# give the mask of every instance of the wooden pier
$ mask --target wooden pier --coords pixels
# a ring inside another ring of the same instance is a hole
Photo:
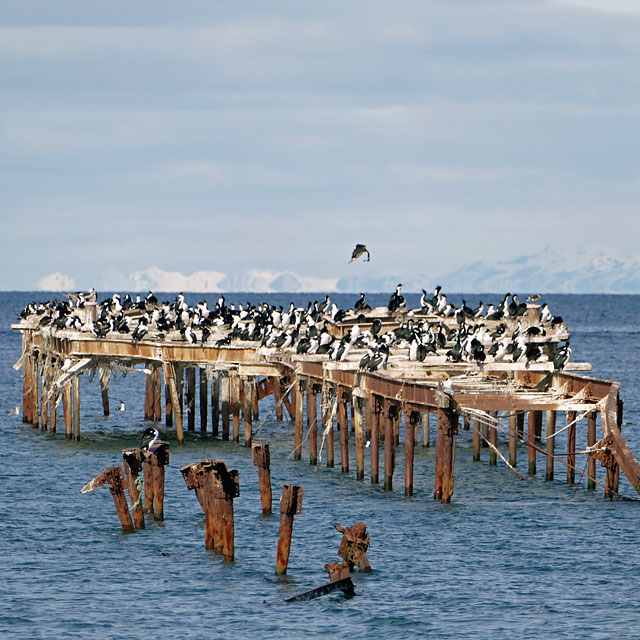
[[[320,464],[319,440],[324,443],[324,463],[347,475],[355,467],[356,480],[365,480],[365,461],[368,456],[370,482],[383,482],[384,490],[393,490],[396,453],[404,421],[405,496],[413,495],[414,451],[422,431],[422,446],[431,446],[431,431],[435,428],[436,466],[433,497],[447,503],[453,495],[456,442],[460,429],[473,430],[473,459],[480,459],[483,443],[489,450],[489,462],[496,465],[498,457],[516,472],[523,463],[528,474],[544,473],[546,480],[554,480],[554,460],[560,460],[566,467],[567,483],[575,483],[584,464],[575,461],[580,452],[587,456],[587,489],[602,485],[607,498],[617,495],[619,468],[624,472],[632,486],[640,493],[640,467],[621,434],[622,408],[619,383],[586,376],[589,364],[568,362],[562,370],[556,370],[551,358],[544,362],[451,362],[442,350],[420,361],[409,361],[405,351],[391,349],[386,369],[371,371],[360,366],[364,350],[354,348],[345,361],[334,361],[327,355],[297,353],[294,348],[267,347],[250,340],[187,343],[177,331],[166,335],[151,332],[141,341],[113,332],[100,338],[87,332],[40,325],[36,315],[11,326],[22,333],[23,353],[15,368],[23,368],[23,420],[37,427],[57,431],[56,407],[61,399],[66,437],[78,440],[81,432],[80,374],[97,372],[105,416],[109,413],[109,371],[144,367],[146,377],[144,419],[160,422],[164,408],[166,426],[174,429],[178,444],[184,443],[184,430],[196,430],[196,398],[199,404],[200,429],[250,448],[258,420],[259,400],[273,394],[277,419],[293,422],[291,447],[295,458]],[[323,323],[328,333],[338,338],[350,332],[356,323],[366,327],[378,318],[384,332],[400,327],[410,319],[450,326],[455,320],[429,317],[418,311],[391,314],[382,308],[360,314],[350,313],[338,324],[325,317]],[[536,339],[550,357],[558,343],[569,336],[565,325]],[[589,450],[576,452],[576,429],[584,429]],[[527,328],[538,320],[538,305],[529,305]],[[608,469],[603,485],[596,480],[596,462]],[[517,460],[517,442],[527,446],[527,462]],[[96,304],[80,310],[95,321]],[[355,447],[355,460],[349,460],[349,442]],[[226,338],[230,329],[221,328],[216,338]],[[335,466],[336,440],[341,462]],[[500,439],[507,448],[500,452]],[[565,414],[565,426],[558,415]]]

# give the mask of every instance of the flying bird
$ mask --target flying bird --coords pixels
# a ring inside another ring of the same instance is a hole
[[[366,253],[367,257],[366,261],[370,261],[370,254],[368,250],[364,244],[356,244],[349,262],[350,263],[354,261],[362,255]]]

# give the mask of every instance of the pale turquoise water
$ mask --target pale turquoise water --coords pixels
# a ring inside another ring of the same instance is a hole
[[[303,513],[296,517],[288,580],[280,583],[274,577],[278,516],[261,517],[256,473],[249,450],[200,433],[188,433],[184,448],[173,443],[167,477],[164,521],[132,535],[122,535],[107,488],[83,495],[78,490],[105,467],[120,464],[120,449],[136,445],[143,427],[144,380],[131,375],[112,383],[112,405],[123,398],[128,411],[103,418],[98,384],[82,376],[82,442],[76,443],[32,428],[4,412],[21,401],[21,375],[11,367],[20,355],[20,336],[7,328],[27,301],[46,298],[37,293],[0,293],[0,494],[1,552],[5,557],[0,585],[0,636],[8,638],[306,638],[342,636],[356,638],[637,638],[640,627],[637,544],[640,539],[638,502],[604,502],[601,493],[565,485],[563,467],[556,465],[556,481],[547,484],[542,477],[520,481],[504,467],[472,462],[470,433],[461,432],[457,449],[455,494],[451,506],[432,501],[435,450],[416,449],[415,497],[403,498],[403,450],[399,449],[394,491],[390,494],[338,471],[286,459],[292,448],[292,424],[269,421],[260,433],[271,442],[274,495],[285,481],[305,486]],[[595,375],[621,381],[625,412],[624,432],[633,451],[640,456],[637,428],[640,404],[636,374],[640,344],[640,296],[556,296],[544,298],[570,324],[574,360],[592,361]],[[186,489],[178,468],[202,457],[221,457],[240,472],[241,496],[235,501],[236,561],[230,565],[204,550],[202,513],[193,493]],[[282,597],[326,582],[323,564],[335,560],[340,538],[331,525],[336,522],[346,525],[365,520],[371,536],[370,560],[375,570],[371,575],[355,575],[356,598],[334,594],[311,602],[268,605]],[[252,294],[251,299],[306,303],[310,296],[284,294],[268,296]],[[355,302],[354,296],[332,296],[342,306]],[[635,494],[623,476],[620,490],[629,497]],[[499,297],[467,295],[469,304]],[[271,399],[261,403],[261,416],[268,414]],[[388,296],[370,297],[375,304],[386,303]]]

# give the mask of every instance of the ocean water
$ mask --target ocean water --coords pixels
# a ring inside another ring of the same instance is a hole
[[[105,468],[121,463],[121,449],[137,445],[144,427],[144,375],[115,376],[111,388],[111,406],[124,399],[127,409],[103,418],[98,381],[82,375],[82,441],[68,442],[61,433],[41,432],[4,411],[21,404],[22,376],[11,367],[20,358],[20,334],[9,329],[26,303],[54,296],[34,292],[0,293],[0,550],[4,559],[0,592],[0,637],[13,639],[104,638],[351,638],[637,638],[640,631],[639,577],[640,502],[603,500],[602,491],[588,492],[585,481],[567,486],[564,467],[556,463],[556,480],[544,482],[544,461],[538,461],[539,476],[520,480],[503,464],[490,468],[486,448],[479,463],[472,462],[471,432],[460,431],[455,466],[455,492],[450,506],[432,500],[435,448],[416,447],[414,497],[403,497],[403,447],[398,448],[393,493],[368,483],[369,463],[365,461],[365,482],[356,482],[353,449],[349,476],[340,473],[338,446],[335,469],[309,466],[307,448],[301,461],[292,461],[293,425],[266,420],[259,437],[270,441],[275,514],[261,516],[257,474],[249,449],[213,438],[212,433],[186,432],[186,445],[178,447],[171,429],[163,434],[172,443],[170,464],[166,470],[165,521],[130,535],[123,535],[107,487],[82,495],[79,488]],[[638,425],[640,398],[636,375],[640,352],[640,295],[547,295],[544,300],[570,325],[573,360],[592,362],[594,376],[620,381],[624,410],[623,431],[633,452],[640,456]],[[204,549],[204,518],[193,492],[188,492],[178,469],[203,457],[222,458],[240,473],[241,496],[235,500],[235,562],[229,564]],[[284,604],[279,599],[327,582],[324,564],[335,560],[341,538],[332,524],[350,525],[359,519],[368,524],[372,574],[354,574],[356,597],[333,594],[308,602]],[[304,485],[303,511],[295,519],[288,575],[279,581],[274,574],[278,531],[278,500],[283,482]],[[303,304],[319,295],[289,294],[229,294],[227,300]],[[498,302],[501,294],[468,295],[467,303]],[[351,306],[358,295],[331,295],[340,306]],[[621,474],[621,494],[634,498],[635,492]],[[261,420],[274,405],[269,397],[261,402]],[[372,305],[386,304],[389,295],[368,296]],[[189,303],[207,297],[211,307],[217,296],[193,294]],[[526,451],[519,449],[520,471],[526,473]],[[585,427],[579,426],[578,449],[584,446]],[[563,434],[555,450],[567,450]]]

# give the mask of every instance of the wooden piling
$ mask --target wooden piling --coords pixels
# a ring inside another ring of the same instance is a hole
[[[409,497],[413,495],[414,450],[415,446],[415,436],[417,425],[420,419],[420,415],[418,411],[410,410],[405,415],[405,496]]]
[[[243,387],[244,391],[243,396],[244,437],[244,447],[251,447],[252,443],[252,423],[253,401],[253,384],[251,378],[244,378],[243,383]]]
[[[196,376],[195,367],[189,366],[186,371],[187,385],[187,408],[188,418],[187,416],[188,431],[195,431],[196,411]]]
[[[473,452],[472,457],[473,461],[480,461],[481,438],[482,428],[481,419],[477,416],[474,421],[473,433],[472,440],[473,446]]]
[[[128,532],[134,531],[134,524],[129,511],[125,494],[125,484],[122,467],[112,467],[106,470],[108,484],[123,531]]]
[[[280,502],[280,514],[279,536],[277,550],[276,570],[275,571],[277,575],[286,575],[290,553],[291,541],[293,528],[294,516],[300,514],[302,510],[303,492],[303,487],[295,485],[285,484],[283,487],[282,496]]]
[[[618,392],[617,401],[617,425],[620,432],[622,431],[623,420],[624,402],[620,397]],[[619,489],[620,465],[616,463],[614,472],[613,485],[613,490],[617,493]]]
[[[210,387],[211,391],[211,418],[212,432],[214,436],[218,436],[219,428],[219,399],[220,389],[219,372],[215,371],[210,375],[211,383]]]
[[[567,484],[575,484],[575,458],[576,436],[576,424],[574,423],[567,430]],[[575,421],[576,417],[576,411],[569,411],[566,414],[567,425]]]
[[[593,411],[588,414],[587,437],[587,447],[593,446],[596,442],[596,422],[597,412]],[[595,490],[596,484],[595,485],[596,471],[596,459],[591,452],[588,456],[587,471],[588,476],[587,481],[587,490]]]
[[[232,414],[233,428],[233,442],[239,443],[240,420],[241,394],[240,381],[238,373],[235,371],[230,374],[231,388],[231,397],[230,402]]]
[[[529,475],[534,476],[536,475],[536,452],[535,445],[536,423],[536,418],[535,411],[528,411],[527,432],[528,454],[528,471]]]
[[[73,413],[73,437],[75,441],[80,441],[80,391],[79,374],[72,377]]]
[[[337,397],[337,421],[340,434],[341,450],[341,469],[342,473],[349,474],[349,434],[347,418],[347,403],[349,396],[347,389],[339,385]],[[355,428],[355,405],[354,407],[354,418],[351,418]],[[356,399],[354,397],[354,406]]]
[[[207,370],[204,368],[199,368],[199,401],[200,423],[200,428],[202,432],[207,432],[208,410],[208,395],[209,391],[208,386],[208,381]]]
[[[274,399],[276,419],[279,421],[283,421],[283,413],[282,390],[280,378],[273,378]]]
[[[56,433],[57,427],[57,417],[56,408],[59,395],[59,392],[56,388],[52,393],[49,405],[49,420],[50,430],[52,433]]]
[[[307,387],[307,381],[303,378],[299,378],[297,383],[294,388],[296,396],[295,405],[295,424],[294,447],[294,459],[301,460],[302,450],[303,426],[304,414],[303,399],[304,401],[304,393]]]
[[[160,366],[153,365],[151,374],[153,394],[153,418],[154,422],[160,422],[162,419],[162,378]]]
[[[221,381],[221,391],[220,389],[221,403],[222,429],[222,440],[229,440],[230,430],[230,415],[231,393],[231,378],[229,372],[222,372]]]
[[[26,354],[24,359],[22,372],[23,382],[22,405],[22,423],[30,423],[30,390],[31,384],[30,380],[31,360],[30,355]],[[23,336],[23,348],[26,348],[26,338]]]
[[[218,518],[217,528],[219,535],[220,546],[218,551],[226,561],[234,561],[234,513],[233,500],[239,496],[238,470],[229,470],[223,462],[219,461],[214,464],[211,479],[210,488],[214,493],[214,512]]]
[[[324,384],[322,390],[321,404],[322,410],[322,426],[326,449],[326,462],[328,468],[334,468],[334,436],[333,403],[336,396],[336,392],[334,388],[328,384]]]
[[[498,418],[498,414],[495,410],[490,413],[490,418],[491,422],[489,426],[489,443],[494,446],[489,448],[489,466],[497,466],[497,431],[496,422]]]
[[[255,421],[259,420],[259,396],[257,386],[257,379],[251,379],[252,393],[252,410],[253,418]]]
[[[145,375],[145,391],[144,414],[144,421],[152,421],[154,417],[154,396],[153,381],[150,373],[149,375]],[[103,404],[104,402],[104,393],[103,395]],[[108,395],[107,397],[107,403],[108,401]],[[106,412],[105,415],[109,415]]]
[[[369,403],[371,407],[371,433],[370,437],[371,459],[371,484],[379,484],[379,459],[380,425],[382,410],[382,401],[380,397],[376,395],[370,395],[369,399]]]
[[[168,428],[173,426],[173,404],[172,400],[170,379],[167,375],[167,369],[165,365],[163,368],[165,393],[165,424]],[[174,376],[174,370],[171,365],[171,375]],[[175,388],[175,377],[173,377],[173,382]]]
[[[353,422],[355,433],[356,463],[356,480],[364,480],[364,437],[362,400],[354,395],[352,399],[354,410]]]
[[[554,434],[556,429],[556,411],[548,410],[546,413],[546,460],[545,481],[552,481],[554,478],[554,458],[555,438]]]
[[[317,419],[317,405],[316,384],[310,383],[307,389],[307,419],[309,436],[310,462],[311,465],[317,465],[318,444],[317,437],[318,432]]]
[[[153,487],[152,512],[155,521],[164,521],[164,510],[163,506],[164,500],[165,471],[164,467],[169,463],[169,443],[161,441],[157,441],[152,452],[148,454],[151,472],[149,480],[145,477],[145,485],[150,481]]]
[[[72,439],[72,396],[71,383],[68,381],[63,384],[62,393],[63,412],[65,425],[65,437],[68,439]]]
[[[46,431],[48,427],[48,400],[47,402],[48,374],[49,364],[50,358],[44,357],[42,361],[40,376],[40,424],[43,431]]]
[[[430,448],[430,410],[425,411],[421,412],[422,436],[422,444],[423,448]]]
[[[262,511],[263,515],[272,514],[272,495],[270,465],[270,452],[268,443],[253,443],[252,447],[253,457],[253,464],[258,467],[260,492]]]
[[[511,411],[509,414],[509,463],[513,468],[517,468],[517,415],[515,411]]]
[[[31,423],[34,428],[38,428],[40,423],[39,410],[39,390],[40,386],[39,365],[39,355],[34,352],[32,359],[32,376],[31,409]]]
[[[180,445],[184,444],[184,436],[182,424],[182,418],[180,408],[180,404],[176,384],[176,378],[173,366],[170,362],[164,362],[164,369],[165,385],[168,386],[169,394],[171,401],[171,407],[173,419],[172,421],[175,425],[177,440]]]
[[[123,467],[131,504],[131,510],[133,514],[133,521],[136,529],[145,529],[145,519],[140,489],[142,477],[141,473],[143,466],[142,453],[138,447],[122,450],[123,462]]]
[[[437,437],[436,471],[434,495],[434,499],[441,499],[443,503],[450,503],[454,488],[454,469],[456,442],[458,427],[458,415],[453,408],[453,404],[451,398],[445,394],[437,392],[436,401],[438,405],[437,416],[437,424],[438,428]]]
[[[385,400],[384,415],[385,437],[385,455],[384,478],[384,484],[383,486],[385,491],[392,491],[393,476],[395,465],[395,454],[396,440],[395,436],[396,426],[399,421],[399,408]]]

